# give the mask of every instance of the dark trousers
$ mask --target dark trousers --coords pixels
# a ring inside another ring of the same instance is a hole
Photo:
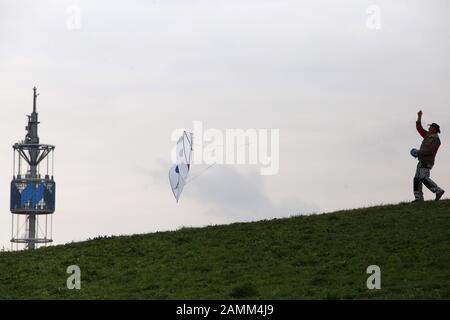
[[[417,200],[423,200],[423,192],[422,188],[424,184],[431,192],[436,193],[443,190],[430,178],[430,173],[433,166],[423,163],[419,161],[414,179],[414,195]]]

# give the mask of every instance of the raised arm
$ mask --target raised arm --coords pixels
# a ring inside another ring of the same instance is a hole
[[[428,133],[423,127],[421,122],[423,113],[421,110],[418,113],[418,117],[416,123],[416,128],[419,134],[424,138]]]

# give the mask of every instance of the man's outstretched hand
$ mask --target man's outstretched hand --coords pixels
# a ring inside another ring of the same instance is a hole
[[[418,121],[422,121],[421,120],[423,114],[422,110],[420,110],[417,115],[418,115]]]

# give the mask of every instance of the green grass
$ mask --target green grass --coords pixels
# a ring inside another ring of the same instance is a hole
[[[0,298],[7,299],[244,299],[450,299],[450,200],[445,201],[383,206],[311,216],[297,216],[284,219],[198,228],[184,228],[179,231],[105,238],[29,251],[0,253]],[[381,290],[368,290],[366,286],[368,265],[378,265],[381,269]],[[81,290],[68,290],[66,268],[70,265],[78,265],[81,269]]]

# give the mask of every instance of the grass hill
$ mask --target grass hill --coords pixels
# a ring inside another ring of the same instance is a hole
[[[0,253],[0,299],[129,299],[347,299],[415,299],[422,298],[450,299],[450,200],[445,201],[382,206],[310,216],[297,216],[284,219],[198,228],[185,228],[178,231],[118,237],[98,238],[87,241],[29,251]],[[68,290],[66,286],[67,275],[66,268],[70,265],[78,265],[81,269],[81,290]],[[368,290],[366,285],[368,265],[378,265],[381,269],[381,290]]]

